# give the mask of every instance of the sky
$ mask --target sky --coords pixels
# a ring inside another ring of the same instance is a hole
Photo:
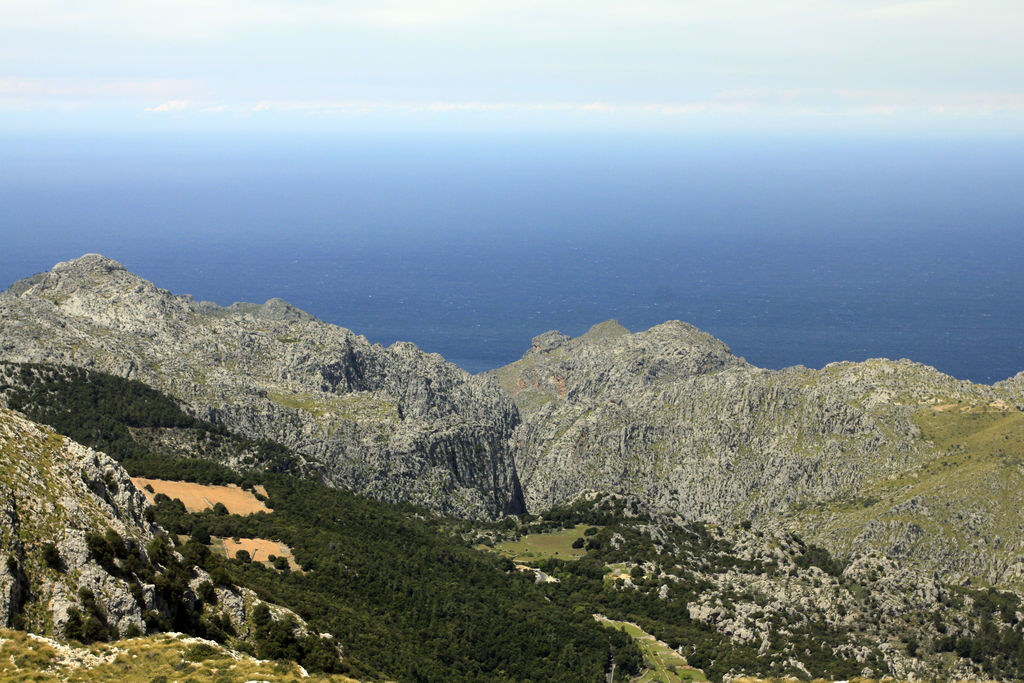
[[[400,130],[787,131],[957,132],[972,135],[1024,134],[1024,4],[1019,0],[619,0],[417,0],[0,0],[0,131],[37,131]]]

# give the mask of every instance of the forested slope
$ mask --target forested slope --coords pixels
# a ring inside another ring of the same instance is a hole
[[[345,670],[361,678],[413,680],[603,680],[613,658],[637,662],[635,646],[626,635],[600,627],[590,615],[550,601],[530,575],[515,571],[508,560],[475,550],[447,530],[453,522],[411,506],[393,506],[267,469],[269,463],[288,463],[286,448],[241,437],[184,414],[173,400],[141,385],[114,376],[74,368],[9,364],[3,367],[3,395],[21,410],[109,448],[134,475],[265,486],[273,513],[238,516],[215,510],[189,515],[181,504],[160,496],[154,519],[174,534],[194,537],[179,547],[184,559],[227,581],[256,590],[261,597],[293,609],[313,627],[335,635],[345,652]],[[221,558],[206,545],[211,535],[223,537],[261,537],[289,544],[302,571],[280,571],[255,563]],[[286,630],[268,630],[256,652],[305,662],[309,659]],[[243,465],[243,474],[204,457]],[[626,677],[631,669],[619,665],[619,674]]]

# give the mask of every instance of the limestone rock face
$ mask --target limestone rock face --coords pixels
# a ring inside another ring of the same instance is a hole
[[[346,329],[326,324],[280,300],[223,307],[170,294],[100,255],[87,255],[11,285],[0,297],[0,356],[7,360],[72,364],[140,380],[183,400],[193,413],[249,436],[273,439],[295,449],[305,459],[308,473],[323,481],[392,502],[409,501],[453,515],[484,518],[524,509],[509,439],[519,419],[516,407],[492,380],[476,377],[406,342],[383,348]]]
[[[682,322],[669,322],[634,335],[610,320],[574,340],[553,331],[536,337],[523,359],[491,373],[514,398],[524,419],[514,435],[516,461],[528,507],[539,511],[588,489],[629,494],[670,513],[726,524],[751,519],[763,526],[791,529],[841,555],[870,548],[958,581],[971,576],[1002,584],[1019,582],[1024,552],[1024,422],[1019,377],[997,386],[974,385],[913,362],[876,359],[860,363],[834,363],[818,371],[797,366],[776,372],[752,367],[716,339]]]
[[[1017,409],[1024,409],[1024,371],[1022,371],[1015,376],[996,383],[994,386],[1007,392],[1015,402]]]
[[[145,519],[146,497],[132,483],[121,467],[105,455],[75,443],[8,410],[0,409],[0,594],[0,626],[18,625],[39,632],[60,632],[67,621],[70,607],[79,603],[79,590],[90,589],[105,610],[108,624],[122,634],[132,625],[144,632],[143,610],[157,608],[152,602],[152,586],[143,586],[143,594],[151,596],[149,604],[139,604],[125,581],[103,568],[91,557],[86,541],[87,532],[115,531],[136,552],[143,553],[155,530]]]

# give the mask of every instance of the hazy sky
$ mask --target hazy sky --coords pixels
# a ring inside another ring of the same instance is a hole
[[[344,0],[0,0],[0,130],[332,129],[395,128],[409,129],[778,130],[959,131],[969,133],[1024,133],[1024,2],[1018,0],[666,0],[408,1],[355,2]]]

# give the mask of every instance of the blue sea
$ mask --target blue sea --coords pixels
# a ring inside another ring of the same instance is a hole
[[[688,321],[725,341],[737,355],[769,369],[876,357],[911,358],[963,379],[989,383],[1024,371],[1024,145],[1021,140],[991,139],[674,136],[380,134],[353,137],[192,135],[160,138],[127,135],[0,137],[0,287],[85,252],[101,252],[169,290],[224,304],[278,297],[383,344],[406,339],[475,373],[519,359],[533,336],[552,328],[576,336],[594,324],[613,317],[635,332],[673,318]]]

